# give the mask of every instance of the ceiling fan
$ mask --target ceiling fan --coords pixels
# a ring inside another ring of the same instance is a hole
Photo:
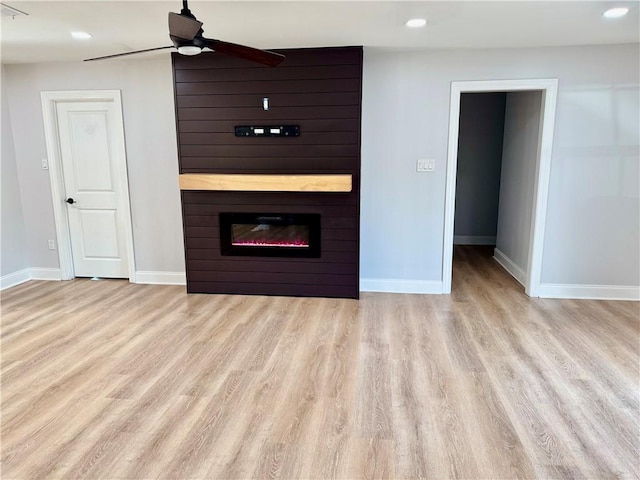
[[[173,46],[158,47],[111,55],[87,59],[84,61],[94,61],[171,48],[175,47],[180,54],[192,56],[199,54],[206,48],[224,54],[241,58],[269,66],[276,66],[284,60],[284,55],[241,45],[203,37],[202,22],[198,21],[188,8],[188,0],[183,0],[183,8],[179,14],[170,12],[168,18],[170,38],[173,42]]]

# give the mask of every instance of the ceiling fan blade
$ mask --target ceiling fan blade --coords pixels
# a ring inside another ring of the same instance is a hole
[[[169,22],[169,29],[170,35],[187,40],[192,40],[200,30],[203,24],[194,18],[191,18],[187,16],[171,12],[169,12],[168,20]]]
[[[245,59],[251,61],[269,66],[278,66],[285,58],[285,56],[277,53],[232,43],[211,39],[205,39],[205,45],[215,51],[220,53]]]
[[[113,58],[131,55],[136,54],[165,49],[174,48],[174,46],[167,46],[163,47],[159,47],[128,52],[98,57],[83,60],[86,62],[89,61],[93,61]]]

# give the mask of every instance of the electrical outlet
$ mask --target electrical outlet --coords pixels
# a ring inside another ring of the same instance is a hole
[[[42,159],[42,168],[43,170],[47,170],[49,169],[48,164],[48,160],[46,159]]]
[[[48,246],[49,250],[55,250],[55,244],[54,240],[48,240]]]

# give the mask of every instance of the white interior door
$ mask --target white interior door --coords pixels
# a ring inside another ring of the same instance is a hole
[[[114,102],[104,101],[56,102],[56,112],[62,169],[74,271],[76,277],[128,278],[127,220],[130,214],[128,206],[126,163],[123,153],[124,138],[121,128],[121,111]]]

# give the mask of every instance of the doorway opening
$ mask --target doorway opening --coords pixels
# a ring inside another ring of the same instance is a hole
[[[443,274],[443,293],[451,293],[454,244],[481,245],[485,252],[493,248],[493,257],[517,280],[522,283],[528,296],[538,296],[545,224],[557,87],[557,79],[539,80],[452,82],[445,210]]]

